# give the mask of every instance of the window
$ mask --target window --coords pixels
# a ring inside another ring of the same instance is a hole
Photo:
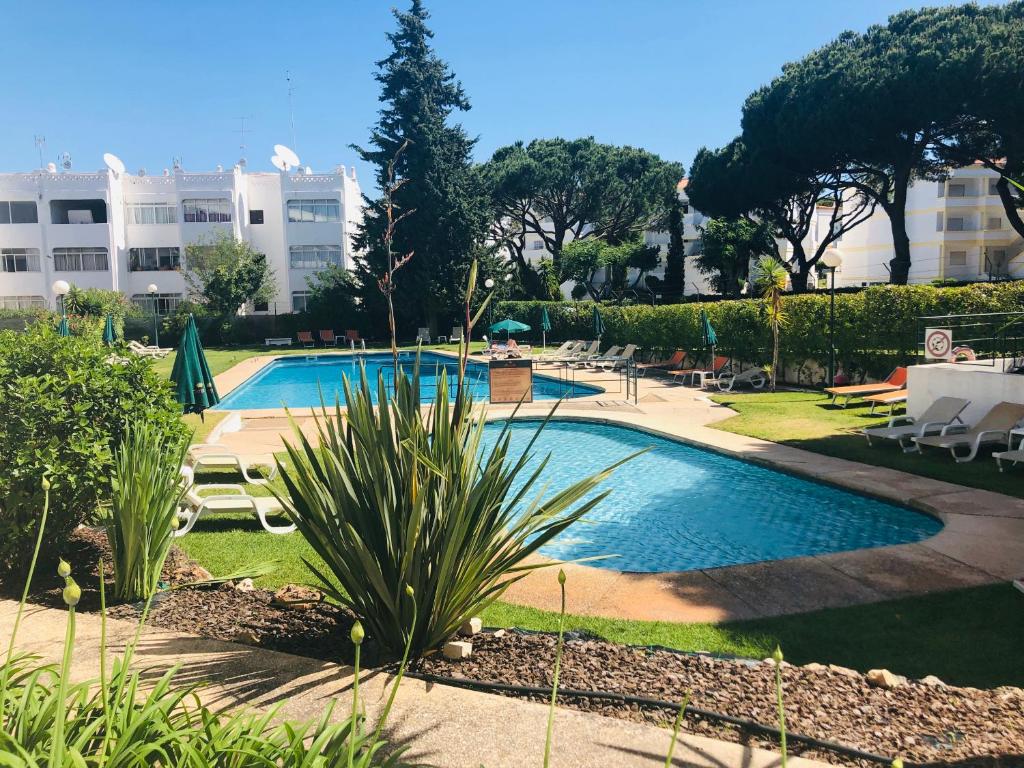
[[[135,225],[152,224],[171,224],[177,222],[177,208],[175,204],[169,203],[132,203],[127,205],[127,224]]]
[[[946,227],[947,231],[965,231],[965,223],[963,217],[948,217]]]
[[[948,188],[948,195],[951,197],[964,197],[966,194],[966,185],[963,183],[949,183]]]
[[[988,195],[997,195],[999,194],[997,186],[999,179],[993,178],[988,179]]]
[[[536,240],[531,243],[531,250],[544,250],[544,243],[540,240]]]
[[[288,217],[288,222],[340,222],[340,204],[338,200],[332,199],[296,199],[287,201]]]
[[[997,230],[1002,229],[1002,217],[988,217],[986,227],[989,230]]]
[[[963,266],[967,266],[967,252],[964,250],[957,250],[955,251],[949,251],[947,255],[947,263],[949,267]]]
[[[53,248],[54,270],[58,272],[67,271],[77,272],[82,271],[109,271],[108,253],[106,248]]]
[[[183,199],[183,222],[222,222],[227,223],[231,222],[231,211],[230,200],[226,198],[218,198],[214,199]]]
[[[28,296],[0,296],[0,309],[17,310],[39,308],[44,308],[46,305],[44,297],[27,295]]]
[[[176,270],[181,267],[180,247],[149,247],[147,248],[130,248],[129,253],[129,271],[163,271]]]
[[[329,266],[341,266],[342,252],[340,245],[301,245],[289,247],[290,267],[294,269],[323,269]]]
[[[55,224],[107,224],[107,211],[106,202],[102,199],[64,199],[64,200],[50,200],[51,222]]]
[[[260,225],[264,224],[264,211],[261,209],[253,209],[249,211],[249,225]]]
[[[257,301],[253,303],[253,312],[269,312],[269,301]]]
[[[306,311],[309,297],[312,295],[310,291],[292,291],[292,312],[301,312]]]
[[[0,251],[0,262],[2,262],[2,272],[40,272],[39,249],[5,248]]]
[[[944,228],[944,215],[941,211],[936,213],[936,231],[941,232]]]
[[[33,201],[0,201],[0,224],[5,224],[38,223],[38,217],[36,203]]]
[[[132,296],[132,302],[141,308],[143,312],[150,315],[154,314],[154,307],[157,315],[165,315],[173,313],[182,302],[182,294],[178,293],[156,293],[154,294],[136,294]]]

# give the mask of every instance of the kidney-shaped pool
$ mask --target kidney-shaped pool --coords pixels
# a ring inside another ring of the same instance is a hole
[[[920,541],[937,533],[943,525],[935,518],[909,509],[622,426],[558,420],[548,423],[534,448],[533,467],[549,453],[553,455],[536,488],[547,482],[552,493],[607,466],[639,449],[653,448],[617,470],[601,487],[613,490],[587,517],[540,550],[543,555],[564,560],[601,555],[616,556],[590,563],[597,567],[632,572],[664,572],[702,569]],[[536,421],[515,421],[511,427],[513,456],[524,448],[538,426]],[[496,440],[504,422],[487,424],[487,446]]]

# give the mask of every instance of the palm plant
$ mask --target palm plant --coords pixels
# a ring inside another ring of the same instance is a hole
[[[415,653],[436,647],[454,635],[459,627],[498,598],[509,585],[544,563],[526,563],[528,557],[591,510],[607,493],[586,499],[618,464],[546,497],[525,501],[537,482],[546,460],[513,491],[529,460],[533,440],[518,458],[510,455],[510,433],[506,425],[488,452],[483,450],[485,419],[474,419],[471,396],[464,391],[465,407],[453,417],[445,377],[439,377],[435,402],[425,414],[420,409],[418,360],[411,376],[396,377],[394,398],[389,400],[383,376],[376,381],[377,402],[364,368],[357,389],[344,380],[346,414],[338,406],[317,416],[318,438],[312,441],[296,426],[294,444],[287,445],[289,463],[280,465],[285,491],[278,497],[297,528],[327,565],[328,574],[307,560],[326,594],[352,610],[386,651],[397,652],[409,641]],[[402,594],[407,585],[414,589],[421,610],[415,616]]]
[[[172,533],[178,524],[177,509],[186,488],[180,472],[187,447],[187,440],[164,434],[145,421],[141,420],[128,426],[114,457],[114,470],[110,507],[105,519],[106,530],[113,554],[115,596],[120,600],[135,601],[147,599],[157,591],[161,571],[170,546]]]
[[[762,256],[756,266],[755,284],[763,299],[768,322],[773,338],[772,360],[770,375],[770,389],[773,393],[776,388],[776,379],[779,357],[779,336],[786,319],[782,299],[789,275],[785,267],[777,260],[770,256]]]

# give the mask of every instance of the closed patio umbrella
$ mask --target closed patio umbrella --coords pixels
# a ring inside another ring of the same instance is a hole
[[[546,334],[552,328],[547,308],[543,306],[541,320],[542,336],[542,345],[546,350]]]
[[[205,409],[217,404],[219,399],[210,369],[204,354],[193,316],[190,314],[179,346],[170,378],[175,385],[175,399],[183,405],[185,413],[202,413]]]
[[[606,330],[604,322],[597,305],[595,304],[593,308],[593,327],[595,336],[599,340]]]
[[[711,365],[714,366],[714,348],[717,343],[717,336],[710,322],[705,310],[702,307],[700,317],[703,346],[711,349]]]
[[[105,325],[102,338],[104,343],[109,346],[113,345],[115,341],[115,334],[112,315],[108,314],[106,317]]]
[[[57,331],[58,335],[62,337],[70,337],[71,335],[68,320],[66,316],[62,316],[61,320],[58,326]]]

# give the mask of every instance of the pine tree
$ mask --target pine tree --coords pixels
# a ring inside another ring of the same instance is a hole
[[[683,210],[681,202],[675,194],[669,212],[668,229],[670,240],[666,256],[666,265],[664,273],[663,286],[664,299],[668,302],[678,302],[682,300],[685,288],[685,255]]]
[[[394,11],[399,30],[388,35],[394,52],[377,63],[383,108],[367,148],[353,147],[365,161],[375,164],[377,185],[382,190],[387,182],[388,166],[404,143],[410,142],[395,162],[394,214],[414,211],[397,226],[391,246],[392,253],[413,255],[395,280],[393,297],[398,328],[405,333],[422,324],[436,330],[458,317],[462,290],[475,248],[486,238],[488,206],[470,159],[475,142],[459,124],[448,124],[452,112],[469,110],[469,100],[445,62],[435,54],[430,44],[433,33],[425,26],[429,15],[420,0],[413,0],[408,12]],[[356,265],[362,301],[375,327],[386,328],[386,303],[377,283],[387,269],[385,200],[365,196],[365,220],[354,241],[361,252]]]

